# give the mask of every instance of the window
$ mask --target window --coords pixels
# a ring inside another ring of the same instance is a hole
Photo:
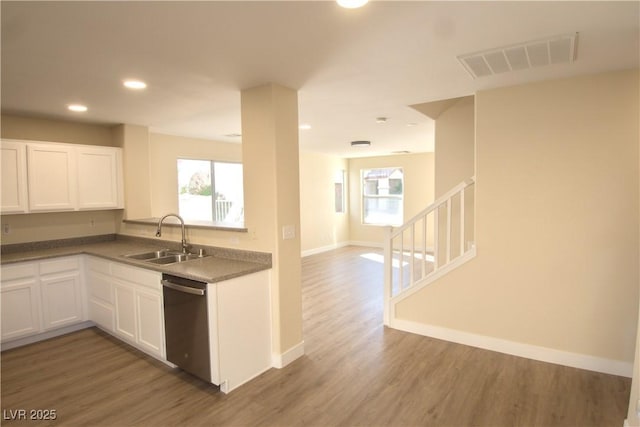
[[[204,160],[177,159],[179,198],[179,213],[186,221],[199,222],[213,222],[234,225],[242,225],[244,221],[244,210],[242,164],[238,163],[220,162]]]
[[[334,180],[334,186],[335,208],[335,213],[345,213],[345,170],[340,170],[335,173]]]
[[[361,171],[362,181],[363,209],[362,217],[364,224],[379,225],[401,225],[403,221],[403,172],[402,168],[386,168],[382,169],[369,169]]]

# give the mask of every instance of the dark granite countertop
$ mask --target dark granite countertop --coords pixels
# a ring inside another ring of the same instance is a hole
[[[164,265],[159,265],[125,257],[125,255],[165,249],[179,249],[179,242],[120,235],[108,235],[83,238],[9,245],[2,245],[1,264],[5,265],[19,262],[40,260],[57,257],[84,254],[91,255],[147,269],[179,276],[186,278],[213,283],[272,268],[271,254],[260,252],[247,251],[200,245],[194,245],[192,250],[204,249],[208,256],[179,263]]]

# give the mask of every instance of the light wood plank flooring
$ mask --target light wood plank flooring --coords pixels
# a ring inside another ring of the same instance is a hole
[[[1,353],[1,386],[3,418],[7,418],[11,409],[55,409],[58,417],[54,422],[1,420],[3,425],[116,426],[301,426],[618,426],[622,426],[629,396],[630,379],[537,362],[388,329],[382,326],[382,265],[360,255],[379,250],[349,247],[305,258],[303,262],[303,294],[305,355],[282,370],[273,369],[227,395],[189,375],[172,369],[94,328]]]

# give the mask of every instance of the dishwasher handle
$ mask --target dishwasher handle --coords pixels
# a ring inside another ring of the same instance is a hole
[[[204,296],[207,292],[203,289],[199,289],[178,284],[162,278],[161,282],[163,286],[182,292],[200,296]]]

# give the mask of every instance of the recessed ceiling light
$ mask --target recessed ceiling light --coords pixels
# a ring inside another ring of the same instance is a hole
[[[368,1],[369,0],[337,0],[338,5],[344,8],[352,9],[361,7],[365,5]]]
[[[407,124],[408,127],[412,127],[417,126],[417,123],[413,122]]]
[[[386,117],[377,117],[376,119],[376,123],[382,124],[386,123],[387,119]]]
[[[76,112],[85,112],[88,110],[87,106],[79,104],[71,104],[66,107],[71,111]]]
[[[230,138],[238,138],[242,136],[240,133],[230,133],[228,134],[223,135]]]
[[[125,80],[123,83],[124,86],[130,89],[140,90],[146,88],[147,86],[145,82],[138,80]]]
[[[307,130],[311,129],[311,125],[307,124],[301,124],[299,127],[300,130]]]
[[[352,147],[353,146],[370,146],[372,142],[364,140],[360,140],[358,141],[353,141],[350,143]]]

